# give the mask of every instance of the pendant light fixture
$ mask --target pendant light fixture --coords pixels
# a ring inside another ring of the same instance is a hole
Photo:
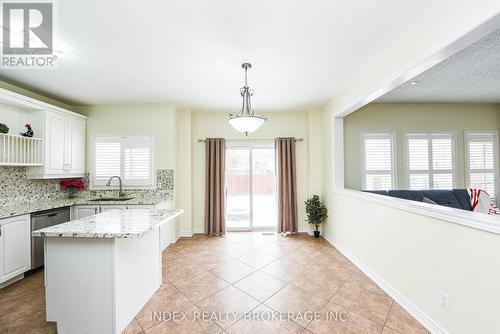
[[[247,70],[253,66],[249,63],[243,63],[242,66],[245,72],[245,81],[244,86],[240,90],[241,95],[243,100],[242,105],[241,111],[237,114],[229,114],[229,118],[228,122],[232,127],[246,135],[257,130],[266,120],[266,117],[262,116],[257,116],[254,112],[251,105],[251,97],[253,94],[253,90],[248,86],[247,81]]]

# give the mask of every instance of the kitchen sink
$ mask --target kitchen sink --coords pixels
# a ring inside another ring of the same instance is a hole
[[[112,197],[114,198],[108,197],[103,197],[102,198],[98,198],[90,199],[89,201],[94,202],[98,202],[115,201],[127,201],[133,199],[133,197]]]

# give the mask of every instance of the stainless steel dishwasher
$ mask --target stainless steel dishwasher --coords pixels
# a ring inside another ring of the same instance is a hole
[[[55,225],[56,225],[70,221],[70,207],[62,207],[64,208],[53,209],[42,211],[37,212],[31,214],[31,231],[32,231]],[[42,237],[32,237],[31,244],[31,270],[35,269],[44,265],[44,241]]]

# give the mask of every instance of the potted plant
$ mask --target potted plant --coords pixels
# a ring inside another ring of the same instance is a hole
[[[5,134],[7,134],[9,132],[9,128],[6,124],[2,123],[0,123],[0,133]]]
[[[77,180],[62,180],[64,181],[60,181],[60,184],[61,188],[69,190],[68,198],[74,198],[75,196],[75,192],[81,190],[85,189],[85,183],[81,181]]]
[[[314,224],[316,229],[315,228],[314,234],[315,238],[319,238],[320,233],[319,230],[319,225],[325,221],[327,217],[327,210],[325,206],[321,201],[318,195],[313,195],[312,197],[308,198],[305,202],[306,207],[306,211],[308,218],[307,220],[309,224]]]

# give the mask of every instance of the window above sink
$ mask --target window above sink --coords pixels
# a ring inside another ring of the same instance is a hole
[[[91,145],[90,160],[90,189],[104,189],[107,182],[111,176],[120,176],[122,183],[124,189],[139,188],[152,188],[155,184],[155,180],[153,170],[153,137],[148,135],[119,135],[115,134],[103,135],[91,135],[90,141]],[[113,181],[112,186],[117,185]]]

